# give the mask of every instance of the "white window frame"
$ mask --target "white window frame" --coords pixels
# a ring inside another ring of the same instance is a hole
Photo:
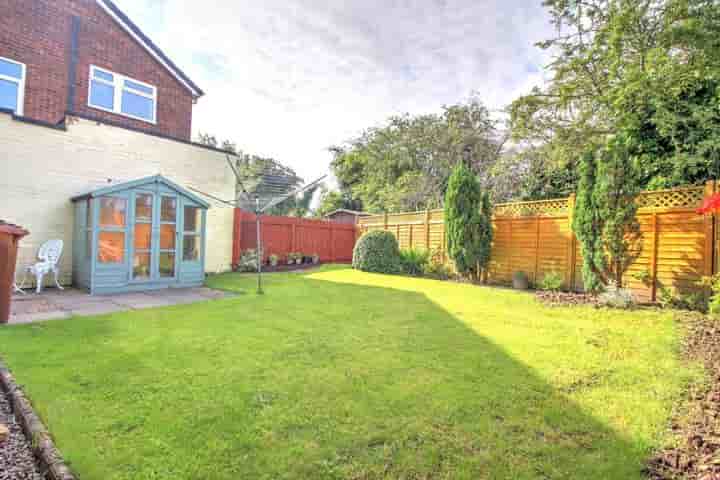
[[[157,124],[157,88],[153,85],[114,72],[94,65],[90,65],[90,69],[88,85],[88,107],[134,119],[155,125]],[[141,96],[153,101],[153,118],[149,119],[122,112],[122,95],[123,91],[127,91],[135,95]],[[98,82],[114,87],[113,109],[109,109],[102,106],[91,104],[92,82]],[[132,82],[151,89],[153,93],[151,95],[141,91],[125,86],[125,80]],[[94,76],[95,70],[113,76],[114,81],[111,82]]]
[[[18,84],[17,108],[15,112],[16,116],[22,116],[24,111],[24,95],[26,75],[26,65],[20,62],[4,57],[0,56],[0,60],[2,60],[14,64],[21,66],[21,78],[19,79],[13,77],[0,74],[0,79],[8,81],[14,83]]]

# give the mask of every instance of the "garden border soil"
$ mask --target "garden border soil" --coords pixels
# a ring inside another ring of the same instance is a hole
[[[701,362],[706,370],[707,381],[690,386],[687,392],[685,403],[673,419],[671,427],[676,439],[676,444],[655,454],[648,463],[646,472],[651,480],[720,480],[720,321],[698,314],[683,314],[681,318],[687,332],[683,347],[685,356],[688,360]]]
[[[4,363],[0,359],[0,387],[7,396],[14,414],[18,420],[32,448],[41,469],[46,475],[49,480],[76,480],[76,478],[64,461],[61,454],[56,447],[47,429],[33,409],[31,404],[15,381],[13,376]]]

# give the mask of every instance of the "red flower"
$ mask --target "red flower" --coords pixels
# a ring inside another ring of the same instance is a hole
[[[706,198],[703,202],[700,208],[697,209],[697,213],[702,214],[712,213],[720,210],[720,193],[716,193]]]

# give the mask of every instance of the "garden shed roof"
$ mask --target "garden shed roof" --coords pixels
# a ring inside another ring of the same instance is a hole
[[[162,175],[157,175],[126,182],[110,185],[78,196],[72,197],[71,201],[75,202],[87,199],[106,195],[149,184],[162,184],[175,191],[191,199],[206,209],[210,208],[210,204],[192,192],[171,181]]]

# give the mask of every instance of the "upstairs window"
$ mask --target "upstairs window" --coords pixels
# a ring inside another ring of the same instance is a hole
[[[155,124],[156,118],[157,91],[154,86],[94,66],[90,66],[90,77],[88,103],[90,107],[121,115]]]
[[[0,56],[0,108],[12,110],[17,115],[23,115],[25,76],[26,66],[23,64]]]

